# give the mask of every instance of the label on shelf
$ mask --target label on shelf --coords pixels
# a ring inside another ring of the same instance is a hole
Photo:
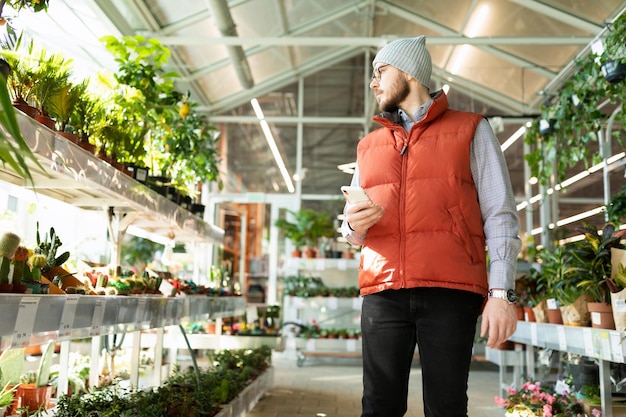
[[[23,297],[20,302],[14,330],[13,333],[12,343],[11,347],[25,347],[29,345],[34,326],[37,311],[40,298],[36,297]]]
[[[609,333],[612,356],[613,361],[619,363],[623,363],[624,361],[622,341],[621,333],[617,332],[611,332]]]
[[[338,307],[338,299],[339,298],[335,297],[330,296],[332,297],[327,297],[327,307],[331,310],[336,310]]]
[[[354,352],[357,350],[357,346],[356,344],[357,340],[355,339],[347,339],[346,342],[346,350],[349,352]]]
[[[567,344],[565,332],[565,328],[563,326],[559,326],[557,327],[557,331],[559,346],[559,350],[562,351],[567,351]]]
[[[592,358],[597,356],[594,353],[594,346],[591,328],[586,327],[588,328],[583,328],[583,336],[585,355]]]
[[[256,306],[248,306],[246,310],[246,319],[247,323],[252,323],[258,319],[258,311]]]
[[[103,323],[106,304],[105,300],[100,299],[95,302],[94,312],[92,318],[92,323],[90,331],[90,336],[100,336],[101,332],[101,328]]]
[[[73,324],[78,302],[79,295],[68,295],[65,302],[63,312],[61,318],[58,334],[57,340],[61,341],[64,340],[69,340],[71,337]]]
[[[135,319],[136,322],[141,325],[145,320],[144,320],[146,308],[147,300],[147,298],[139,298],[137,302],[136,318]]]

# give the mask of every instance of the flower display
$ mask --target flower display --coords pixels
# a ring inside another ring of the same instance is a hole
[[[520,389],[510,387],[506,389],[508,394],[506,398],[496,396],[495,399],[496,404],[507,409],[505,416],[510,417],[530,417],[541,416],[539,417],[585,416],[582,405],[577,400],[575,395],[567,392],[557,393],[542,386],[541,382],[537,381],[526,381]],[[600,417],[600,411],[594,411],[594,417]]]

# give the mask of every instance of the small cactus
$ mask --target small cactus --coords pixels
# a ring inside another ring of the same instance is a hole
[[[42,254],[35,254],[30,257],[29,262],[31,266],[32,274],[32,279],[35,281],[41,281],[41,276],[42,268],[46,266],[47,260],[46,256]]]
[[[13,284],[21,284],[24,277],[25,273],[27,269],[26,262],[27,262],[29,253],[27,248],[23,246],[19,246],[15,252],[14,256],[10,259],[13,266],[13,271],[12,280]]]
[[[7,232],[0,239],[0,283],[9,284],[9,274],[11,259],[19,246],[20,242],[20,237],[13,233]]]

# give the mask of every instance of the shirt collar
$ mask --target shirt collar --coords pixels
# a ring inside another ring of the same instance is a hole
[[[414,121],[409,117],[407,113],[400,109],[398,110],[398,114],[399,114],[405,127],[410,127],[415,123],[421,121],[425,116],[428,109],[434,100],[431,97],[427,102],[422,105],[414,112],[413,117]]]

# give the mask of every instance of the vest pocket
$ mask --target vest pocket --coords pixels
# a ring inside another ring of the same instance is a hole
[[[475,252],[475,248],[472,242],[472,238],[467,227],[465,219],[461,210],[459,206],[456,206],[449,209],[448,212],[450,214],[454,231],[469,257],[472,264],[476,262],[478,258]]]

